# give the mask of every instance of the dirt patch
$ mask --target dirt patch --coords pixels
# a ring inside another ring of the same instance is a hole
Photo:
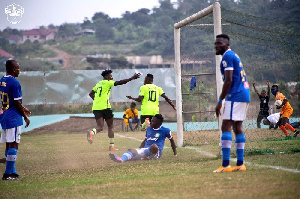
[[[38,128],[32,130],[25,133],[23,134],[37,134],[50,133],[61,132],[78,133],[82,133],[92,129],[96,127],[96,122],[94,118],[92,117],[70,117],[70,118],[59,122],[48,125]],[[123,119],[114,118],[114,130],[115,132],[120,131],[124,131],[124,124]],[[104,131],[108,130],[107,129],[106,123],[104,126]]]

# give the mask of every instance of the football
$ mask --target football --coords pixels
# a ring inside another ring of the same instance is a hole
[[[274,104],[276,106],[281,106],[282,105],[282,101],[280,100],[276,100]]]

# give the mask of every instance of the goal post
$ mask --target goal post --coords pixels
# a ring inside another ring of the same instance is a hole
[[[221,20],[221,5],[217,2],[204,9],[188,17],[179,22],[174,24],[174,40],[175,66],[174,64],[175,70],[176,94],[176,98],[177,120],[177,143],[178,147],[183,147],[183,128],[184,128],[182,112],[182,102],[181,79],[181,68],[180,45],[180,28],[181,28],[211,13],[213,13],[214,32],[214,36],[222,33]],[[217,99],[221,92],[223,83],[221,74],[219,66],[221,59],[221,55],[215,55],[216,67],[216,87]],[[220,131],[222,119],[220,116],[218,120],[219,129]]]

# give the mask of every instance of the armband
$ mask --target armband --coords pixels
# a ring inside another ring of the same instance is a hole
[[[218,103],[222,103],[222,100],[220,99],[218,99]]]

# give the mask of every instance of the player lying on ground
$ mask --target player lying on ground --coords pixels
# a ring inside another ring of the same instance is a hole
[[[177,156],[176,145],[171,133],[170,129],[162,126],[163,120],[163,118],[161,114],[157,114],[152,118],[150,126],[146,129],[146,136],[142,143],[141,143],[140,147],[135,149],[131,148],[120,157],[114,154],[110,153],[109,155],[110,157],[113,161],[121,163],[130,160],[142,160],[157,159],[161,157],[163,151],[165,140],[167,137],[170,141],[171,145],[174,155],[175,156]]]

